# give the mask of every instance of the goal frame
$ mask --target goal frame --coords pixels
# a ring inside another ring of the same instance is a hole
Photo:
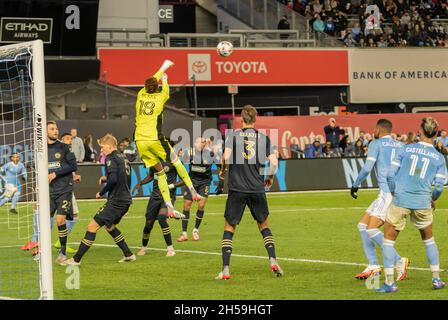
[[[38,214],[38,219],[39,231],[38,235],[39,251],[39,268],[40,300],[54,300],[52,264],[51,239],[49,191],[48,174],[48,162],[46,114],[45,75],[44,64],[44,48],[42,39],[33,41],[1,46],[0,51],[11,49],[30,48],[32,53],[31,60],[32,95],[33,113],[33,126],[34,138],[33,142],[34,158],[36,173],[36,207]]]

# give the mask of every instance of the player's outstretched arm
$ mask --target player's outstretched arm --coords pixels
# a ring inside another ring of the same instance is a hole
[[[442,194],[444,189],[444,185],[446,178],[447,168],[446,170],[445,160],[442,160],[443,162],[439,167],[436,174],[434,182],[434,188],[432,194],[432,201],[436,201],[441,195]]]
[[[277,154],[270,154],[268,158],[270,164],[269,169],[268,177],[265,181],[265,187],[270,188],[272,188],[271,187],[273,183],[275,174],[278,168],[278,159],[276,155]]]

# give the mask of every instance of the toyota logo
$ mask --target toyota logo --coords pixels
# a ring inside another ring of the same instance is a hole
[[[196,61],[192,63],[192,68],[194,72],[200,74],[200,73],[204,73],[207,69],[207,64],[205,62],[201,61]]]

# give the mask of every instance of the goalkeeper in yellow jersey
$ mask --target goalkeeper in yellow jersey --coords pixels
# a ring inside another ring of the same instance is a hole
[[[159,188],[166,205],[169,217],[179,219],[186,217],[181,213],[175,210],[171,200],[169,188],[166,175],[163,167],[160,161],[170,161],[175,168],[180,178],[184,181],[192,196],[193,200],[198,201],[203,198],[196,191],[193,186],[192,182],[184,166],[175,153],[167,138],[162,133],[163,112],[164,106],[169,97],[169,86],[167,80],[166,70],[175,64],[167,59],[156,74],[145,81],[145,87],[138,92],[136,104],[136,126],[134,138],[141,158],[147,168],[154,167],[157,173],[156,178],[158,181]],[[162,80],[162,85],[159,89],[159,81]]]

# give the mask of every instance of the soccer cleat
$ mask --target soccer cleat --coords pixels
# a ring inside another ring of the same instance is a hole
[[[66,246],[66,253],[73,254],[77,252],[77,250],[72,248],[68,246]],[[61,248],[60,240],[59,239],[53,244],[54,248],[59,249]]]
[[[197,241],[201,238],[199,236],[199,232],[198,230],[194,230],[192,234],[192,237],[193,241]]]
[[[177,242],[183,242],[188,241],[188,236],[186,234],[182,233],[177,239]]]
[[[65,260],[65,261],[60,264],[63,266],[77,266],[81,265],[81,262],[77,262],[72,258],[68,259]]]
[[[387,285],[385,282],[381,288],[376,290],[377,293],[394,293],[398,291],[398,289],[395,283],[391,284],[393,285]]]
[[[60,253],[56,259],[56,263],[58,263],[58,264],[63,266],[65,261],[67,260],[67,257],[65,255],[61,254]]]
[[[223,272],[220,272],[217,277],[214,278],[217,280],[229,280],[231,278],[230,274],[226,274],[228,273],[224,274]]]
[[[12,214],[18,214],[18,211],[14,208],[13,208],[8,211]]]
[[[172,257],[176,255],[174,254],[176,254],[174,249],[168,249],[167,252],[166,256],[168,257]]]
[[[39,247],[37,246],[33,249],[32,253],[32,257],[33,255],[34,257],[39,255]]]
[[[409,269],[410,261],[408,258],[402,257],[396,265],[395,267],[397,272],[397,282],[399,282],[404,280],[407,278],[407,274]]]
[[[136,261],[136,256],[137,255],[133,254],[132,255],[128,257],[124,257],[120,260],[117,262],[121,263],[126,262],[131,262]]]
[[[147,251],[147,247],[143,247],[135,254],[138,256],[142,256],[146,255]]]
[[[275,264],[273,265],[271,265],[271,269],[277,277],[279,277],[283,276],[284,272],[283,271],[280,267],[279,265]]]
[[[26,244],[20,247],[20,249],[24,251],[28,251],[33,249],[37,247],[38,246],[38,242],[34,242],[30,240],[26,243]]]
[[[381,268],[378,266],[367,266],[363,271],[355,276],[355,278],[359,280],[363,280],[367,279],[375,274],[381,274]]]
[[[169,218],[178,219],[185,219],[185,215],[182,213],[178,211],[173,208],[168,208],[168,216]]]
[[[433,278],[432,280],[432,284],[434,289],[437,290],[441,289],[445,287],[445,283],[439,278]]]

